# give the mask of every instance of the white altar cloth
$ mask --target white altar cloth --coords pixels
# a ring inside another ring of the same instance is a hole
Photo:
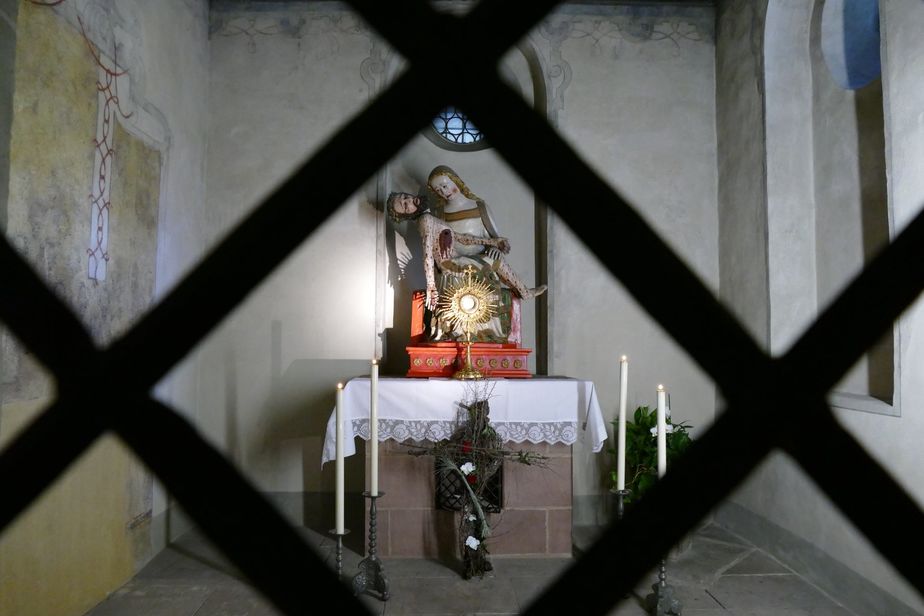
[[[504,442],[561,443],[569,445],[579,441],[599,453],[607,436],[606,428],[593,382],[561,377],[535,377],[527,379],[490,379],[475,381],[463,381],[447,378],[425,378],[380,377],[378,381],[378,440],[447,440],[466,416],[461,404],[473,401],[473,393],[489,391],[490,422]],[[344,457],[355,454],[354,436],[368,440],[370,435],[370,377],[361,377],[348,380],[343,390]],[[336,408],[328,420],[321,465],[335,458]]]

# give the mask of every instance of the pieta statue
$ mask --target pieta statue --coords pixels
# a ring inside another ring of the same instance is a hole
[[[436,322],[431,328],[430,341],[462,340],[469,336],[477,342],[506,343],[510,334],[511,301],[515,298],[529,300],[545,292],[547,286],[528,287],[509,264],[505,256],[511,249],[510,242],[498,232],[487,204],[473,193],[451,168],[441,165],[434,168],[428,176],[429,195],[423,197],[405,192],[392,192],[387,201],[387,212],[394,221],[416,220],[423,247],[423,256],[426,285],[424,300],[426,308],[436,315]],[[458,288],[461,277],[474,275],[480,282],[493,288],[496,305],[493,318],[486,320],[476,332],[461,331],[457,325],[437,311],[441,295],[445,296],[447,289]]]

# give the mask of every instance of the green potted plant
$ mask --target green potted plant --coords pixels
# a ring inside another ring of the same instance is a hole
[[[629,491],[623,502],[627,506],[641,498],[657,481],[657,409],[640,405],[634,412],[634,418],[626,418],[625,489]],[[690,426],[685,422],[673,423],[669,414],[666,418],[666,428],[667,458],[668,468],[679,459],[692,443],[692,438],[689,433]],[[606,450],[613,460],[610,472],[610,491],[615,493],[617,489],[617,469],[619,452],[615,446]],[[614,435],[618,429],[618,419],[610,422],[614,428]]]

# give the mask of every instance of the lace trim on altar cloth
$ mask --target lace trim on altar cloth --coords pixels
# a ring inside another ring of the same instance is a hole
[[[553,444],[559,443],[568,445],[575,444],[577,437],[577,422],[492,422],[491,425],[504,442],[522,443],[528,441],[535,444],[543,442]],[[380,441],[390,439],[400,442],[409,440],[434,442],[449,439],[459,426],[459,422],[446,420],[428,420],[380,419],[378,423],[378,435]],[[368,418],[351,420],[354,434],[366,440],[370,438],[370,423]]]

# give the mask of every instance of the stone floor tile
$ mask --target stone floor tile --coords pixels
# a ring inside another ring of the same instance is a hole
[[[486,576],[484,580],[469,580],[467,589],[470,606],[467,610],[473,613],[483,614],[516,613],[521,609],[510,580],[497,578],[489,580]]]
[[[714,526],[708,526],[695,536],[688,550],[667,564],[667,579],[687,616],[858,616],[841,607],[802,578],[789,572],[768,555]],[[459,563],[439,560],[389,558],[382,561],[391,596],[387,602],[370,593],[359,597],[372,615],[393,616],[521,614],[568,568],[580,558],[493,557],[494,570],[482,578],[463,580]],[[278,616],[271,604],[262,598],[206,540],[191,534],[158,555],[138,576],[84,616]],[[607,616],[647,616],[644,606],[658,573],[656,568],[644,576],[631,595],[613,607]],[[335,543],[321,533],[302,532],[308,544],[316,547],[328,567],[335,569]],[[342,550],[342,582],[350,587],[363,556],[350,549]],[[575,601],[575,614],[580,613],[580,601]]]
[[[509,580],[510,584],[514,591],[520,613],[524,611],[549,587],[549,580],[544,577],[516,577]]]
[[[696,534],[699,537],[716,540],[738,545],[750,546],[751,544],[747,541],[714,523],[709,523],[698,530]]]
[[[571,558],[492,558],[491,562],[497,575],[508,577],[542,577],[550,579],[558,576],[568,568],[575,564],[576,560]]]
[[[190,584],[156,584],[145,582],[130,582],[112,594],[105,600],[89,611],[85,616],[195,616],[212,591],[208,585]]]
[[[839,605],[835,605],[833,606],[825,606],[814,608],[808,610],[810,616],[857,616],[855,613],[844,607]]]
[[[453,579],[433,578],[424,583],[410,578],[398,578],[391,584],[392,594],[385,611],[386,616],[394,616],[398,614],[449,614],[484,613],[518,613],[519,607],[515,592],[510,581],[487,577],[480,579],[464,580],[460,578]]]
[[[733,566],[751,553],[755,548],[705,538],[695,537],[691,547],[676,559],[666,562],[666,569],[669,583],[691,586],[696,585],[707,587],[713,584],[724,571]]]
[[[238,583],[244,581],[244,576],[224,558],[209,551],[191,549],[181,545],[172,545],[160,552],[136,575],[135,580],[149,580],[153,582],[173,581],[178,582],[207,584]]]
[[[672,584],[675,598],[680,601],[684,612],[688,611],[708,609],[716,609],[724,607],[716,598],[705,589],[700,587],[695,587]],[[646,593],[645,599],[654,591],[649,587],[648,593]]]
[[[789,575],[744,576],[743,575],[723,576],[708,590],[721,605],[730,610],[769,610],[826,608],[837,607],[834,602],[813,586],[795,574]]]
[[[839,607],[827,608],[821,608],[799,609],[770,609],[738,610],[728,611],[724,612],[723,616],[855,616],[853,613]]]
[[[787,567],[761,550],[756,549],[733,566],[724,571],[724,575],[759,575],[782,574],[792,574],[793,572]]]
[[[643,602],[636,597],[630,597],[625,599],[615,606],[611,611],[607,612],[607,616],[648,616],[648,613],[645,608]]]
[[[366,607],[370,614],[377,615],[384,615],[390,604],[391,604],[392,598],[385,600],[382,599],[376,595],[368,593],[361,593],[358,597],[361,603]],[[391,587],[389,584],[389,591],[391,591]]]
[[[403,577],[420,578],[461,578],[461,564],[451,563],[433,559],[383,559],[382,562],[386,576],[389,580]]]
[[[251,588],[241,585],[215,588],[194,616],[281,616],[280,612],[264,597]]]

